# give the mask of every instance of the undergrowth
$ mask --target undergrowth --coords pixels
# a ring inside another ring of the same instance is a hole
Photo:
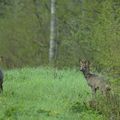
[[[34,120],[89,120],[109,120],[109,118],[113,120],[118,120],[119,118],[119,98],[117,94],[115,97],[115,95],[110,98],[112,99],[107,100],[102,97],[98,96],[95,100],[92,99],[91,94],[91,90],[88,86],[82,74],[78,71],[69,69],[61,70],[57,70],[50,68],[45,67],[47,68],[39,67],[41,68],[27,68],[10,70],[5,72],[4,88],[4,93],[0,95],[0,120]],[[92,100],[95,105],[94,107],[91,103]]]

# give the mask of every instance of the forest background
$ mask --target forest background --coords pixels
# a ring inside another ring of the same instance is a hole
[[[79,59],[85,59],[89,60],[92,64],[93,68],[99,72],[103,72],[109,73],[113,75],[120,75],[120,31],[120,0],[91,0],[56,0],[56,28],[57,34],[56,38],[57,48],[55,66],[59,68],[71,67],[75,67],[79,68]],[[49,57],[50,25],[50,21],[51,17],[50,10],[50,0],[0,0],[0,55],[2,59],[0,65],[4,68],[12,68],[28,66],[45,66],[49,64]]]

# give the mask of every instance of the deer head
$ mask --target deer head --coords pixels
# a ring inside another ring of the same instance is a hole
[[[89,73],[89,70],[90,62],[85,60],[81,60],[80,63],[80,71],[82,71],[84,73]]]

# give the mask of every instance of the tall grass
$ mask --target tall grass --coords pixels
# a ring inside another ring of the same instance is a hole
[[[21,69],[11,70],[5,72],[4,88],[4,92],[0,96],[0,120],[81,120],[104,120],[105,116],[96,110],[91,109],[85,105],[91,98],[91,91],[86,82],[83,76],[79,71],[67,69],[65,70],[55,70],[51,68],[25,68]]]

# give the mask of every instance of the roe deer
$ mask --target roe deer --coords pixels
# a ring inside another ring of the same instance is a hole
[[[93,95],[95,95],[97,90],[100,90],[102,94],[106,96],[111,89],[109,85],[107,85],[104,79],[94,74],[90,73],[90,67],[89,69],[90,63],[89,61],[82,60],[84,61],[80,61],[80,71],[82,71],[86,79],[89,86],[91,87]]]

